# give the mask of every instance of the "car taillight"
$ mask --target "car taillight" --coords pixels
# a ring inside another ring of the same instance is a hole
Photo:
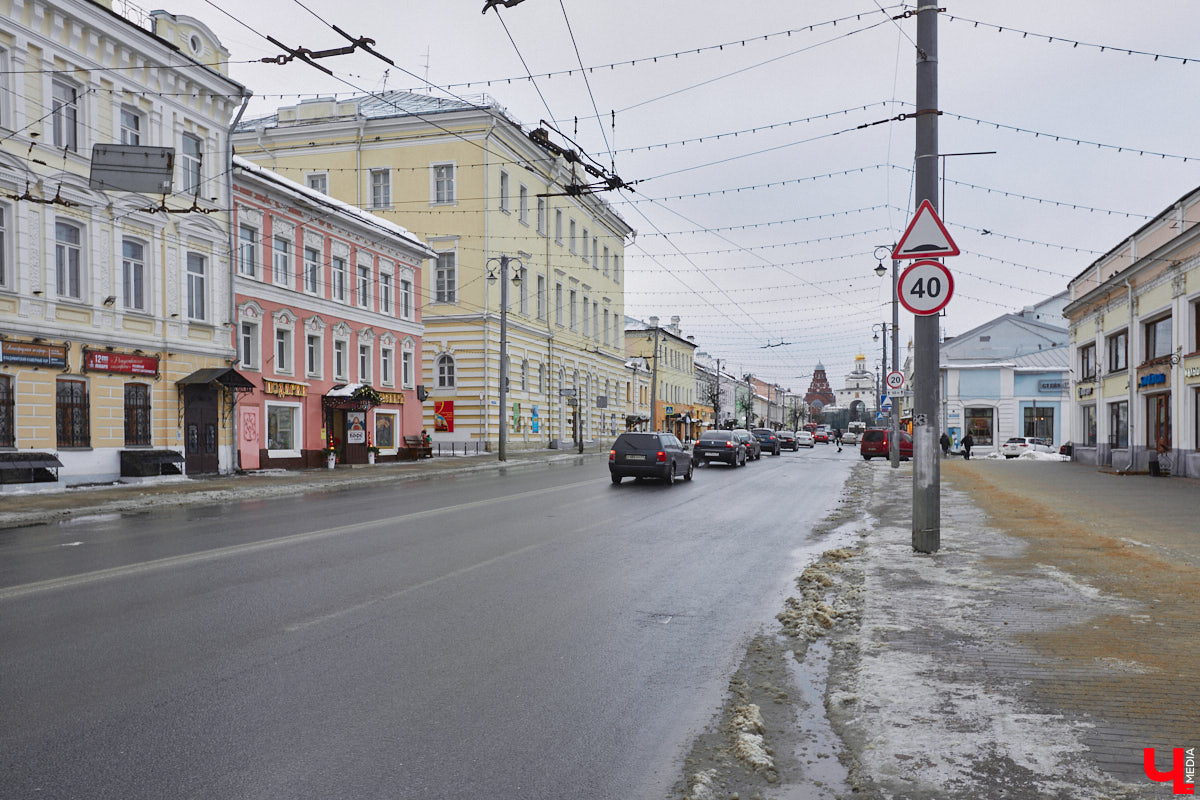
[[[658,451],[657,454],[656,459],[658,463],[666,463],[666,456],[665,451]]]
[[[725,446],[728,448],[732,448],[731,449],[735,447],[735,444],[731,441],[726,441],[726,442]]]
[[[611,462],[615,461],[615,449],[611,450],[610,449],[609,461]]]

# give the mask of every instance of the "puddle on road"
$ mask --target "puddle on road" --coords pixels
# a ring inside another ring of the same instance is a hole
[[[795,755],[801,766],[801,781],[791,781],[782,788],[777,800],[819,800],[823,798],[834,798],[850,792],[847,769],[837,757],[843,745],[830,726],[824,707],[824,697],[828,681],[831,647],[822,639],[809,643],[803,656],[789,652],[792,678],[798,696],[794,705],[797,726],[801,737]]]

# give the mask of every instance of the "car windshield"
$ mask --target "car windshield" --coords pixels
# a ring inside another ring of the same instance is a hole
[[[729,441],[732,437],[732,433],[705,433],[699,438],[698,443],[709,442],[724,442]]]
[[[1026,443],[1026,439],[1022,437],[1014,437],[1009,439],[1007,443],[1011,443],[1020,444]]]

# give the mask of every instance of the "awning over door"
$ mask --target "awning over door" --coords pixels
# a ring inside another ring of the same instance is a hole
[[[235,391],[252,391],[255,387],[251,381],[230,367],[217,367],[200,369],[177,381],[177,386],[216,384]]]

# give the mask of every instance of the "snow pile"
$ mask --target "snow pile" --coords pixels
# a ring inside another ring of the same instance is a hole
[[[1021,460],[1032,461],[1055,461],[1059,462],[1066,461],[1070,461],[1069,457],[1055,453],[1050,453],[1031,450],[1023,453],[1014,460],[1021,461]]]
[[[854,551],[842,548],[825,552],[816,563],[806,569],[796,581],[801,596],[790,596],[785,600],[784,609],[776,617],[788,635],[808,642],[825,635],[840,618],[852,619],[856,616],[852,595],[831,591],[836,583],[831,574],[842,572],[841,562],[856,555]],[[829,595],[835,595],[834,604],[827,602]]]
[[[695,774],[691,780],[691,785],[685,800],[717,800],[718,795],[713,786],[714,781],[719,774],[717,769],[710,769]]]
[[[754,703],[735,708],[732,724],[736,736],[734,750],[736,757],[756,769],[772,769],[774,765],[773,759],[764,742],[764,724],[759,706]]]

